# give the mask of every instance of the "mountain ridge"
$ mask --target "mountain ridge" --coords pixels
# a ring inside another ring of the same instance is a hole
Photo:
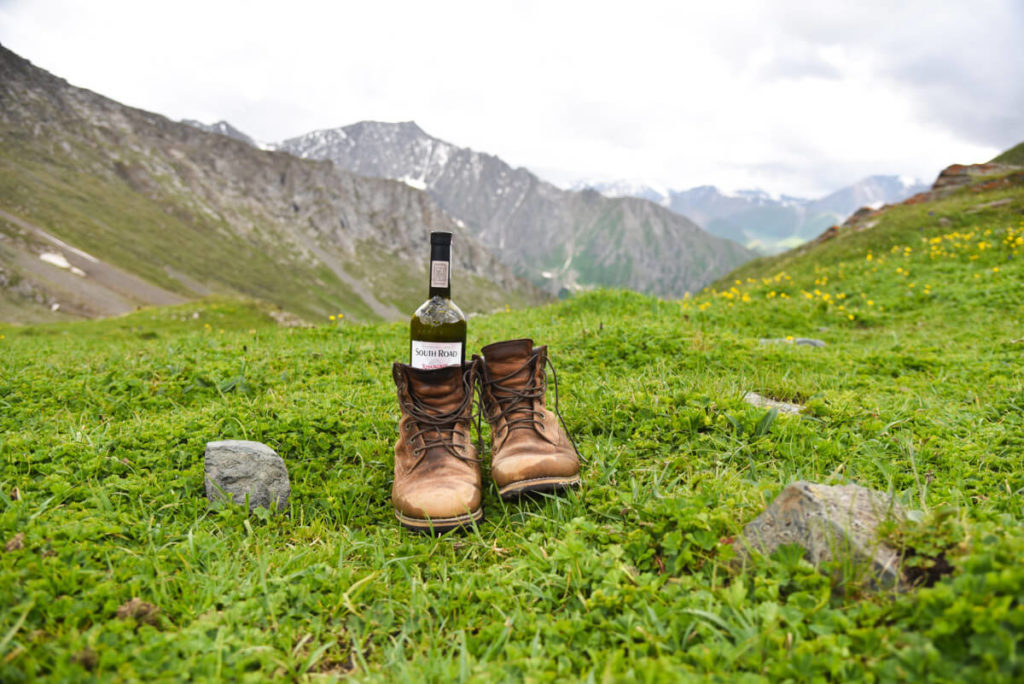
[[[699,289],[716,277],[753,256],[746,248],[706,233],[688,219],[652,204],[642,208],[633,202],[557,188],[524,168],[514,168],[497,157],[434,138],[413,122],[391,123],[365,121],[337,128],[324,129],[283,141],[274,146],[303,158],[326,159],[347,170],[364,175],[397,179],[427,191],[449,215],[468,227],[488,247],[503,255],[522,274],[553,292],[596,286],[623,287],[662,296],[679,296]]]
[[[450,230],[457,235],[454,272],[461,302],[471,311],[488,311],[504,305],[540,301],[544,297],[495,259],[470,233],[456,224],[424,193],[391,180],[358,177],[325,162],[303,160],[283,152],[261,150],[232,137],[206,132],[73,86],[0,46],[0,209],[19,221],[0,220],[0,278],[4,315],[45,318],[47,312],[90,317],[120,313],[155,302],[130,287],[105,287],[94,293],[83,284],[101,285],[89,272],[97,268],[24,226],[31,225],[113,268],[188,300],[208,293],[239,294],[266,300],[314,321],[342,312],[351,320],[400,319],[422,299],[426,269],[425,248],[430,230]],[[44,260],[41,255],[57,250],[60,259]],[[75,276],[72,265],[87,275]]]
[[[876,207],[901,201],[928,188],[925,184],[890,175],[872,175],[818,198],[804,198],[786,195],[775,197],[763,191],[754,189],[724,193],[711,184],[683,190],[660,188],[641,183],[610,182],[580,183],[573,187],[590,187],[609,196],[622,196],[626,194],[643,197],[691,218],[708,232],[737,241],[750,247],[759,247],[771,252],[795,246],[814,237],[827,227],[838,224],[863,206]]]

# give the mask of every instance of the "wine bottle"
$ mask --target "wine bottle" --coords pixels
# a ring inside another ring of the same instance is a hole
[[[411,365],[416,368],[427,369],[461,365],[464,361],[467,326],[465,315],[451,299],[451,246],[452,234],[447,232],[432,232],[429,273],[429,297],[413,314],[410,325],[411,355]]]

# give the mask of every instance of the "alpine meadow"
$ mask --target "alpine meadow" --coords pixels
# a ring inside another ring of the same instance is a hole
[[[614,289],[579,293],[562,302],[471,317],[467,350],[523,335],[548,346],[557,374],[558,406],[584,457],[580,490],[505,503],[484,473],[484,520],[464,534],[417,535],[396,524],[389,496],[398,411],[390,364],[408,353],[407,324],[323,319],[313,327],[282,328],[258,300],[213,297],[102,320],[0,327],[0,628],[0,681],[58,680],[401,681],[1020,681],[1024,676],[1024,468],[1024,175],[1005,169],[955,189],[883,209],[789,253],[752,261],[691,298],[669,301]],[[785,485],[798,480],[864,486],[891,494],[909,512],[907,523],[884,528],[885,541],[900,551],[912,588],[876,591],[865,579],[814,566],[794,546],[738,567],[734,541]],[[204,498],[203,445],[218,439],[257,440],[273,447],[288,465],[293,493],[283,516]],[[795,415],[753,407],[743,400],[748,391],[804,407]],[[785,344],[798,337],[819,338],[826,347]]]

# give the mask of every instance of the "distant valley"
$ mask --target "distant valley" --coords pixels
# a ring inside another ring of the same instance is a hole
[[[656,203],[688,217],[712,234],[728,238],[764,253],[776,253],[796,246],[815,237],[830,226],[840,224],[860,207],[877,208],[885,204],[894,204],[918,193],[927,191],[930,186],[916,180],[895,176],[875,175],[815,200],[790,196],[774,197],[759,190],[742,190],[727,195],[713,186],[703,186],[685,190],[657,189],[649,185],[624,183],[581,182],[574,186],[578,189],[590,188],[610,197],[639,197]]]

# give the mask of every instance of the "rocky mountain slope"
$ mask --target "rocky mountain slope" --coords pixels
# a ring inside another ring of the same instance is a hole
[[[594,191],[565,191],[545,182],[523,168],[514,169],[497,157],[454,145],[428,135],[414,123],[363,122],[341,128],[318,131],[282,142],[278,148],[304,158],[331,160],[337,167],[368,176],[398,179],[413,187],[425,189],[446,212],[460,221],[501,258],[550,291],[591,286],[621,287],[664,296],[678,296],[698,289],[754,255],[744,247],[706,233],[689,220],[653,203],[633,198],[607,198]]]
[[[211,133],[215,133],[236,139],[256,147],[261,145],[248,135],[236,128],[226,121],[221,120],[213,124],[206,124],[199,121],[189,119],[185,119],[180,122],[189,125]]]
[[[860,207],[895,203],[927,189],[926,185],[897,176],[875,175],[820,198],[813,199],[785,196],[775,198],[761,191],[745,190],[730,194],[723,193],[713,186],[703,186],[681,191],[624,183],[595,183],[581,184],[611,197],[636,196],[658,203],[692,219],[709,232],[767,252],[776,252],[799,244],[817,235],[827,227],[841,222]]]
[[[469,232],[454,223],[428,195],[400,182],[356,176],[327,163],[300,159],[287,153],[260,150],[244,142],[123,105],[86,90],[71,86],[0,46],[0,315],[6,320],[37,320],[60,315],[97,316],[116,314],[144,305],[186,300],[213,293],[240,294],[262,299],[310,320],[344,312],[348,320],[398,319],[414,308],[425,294],[427,233],[441,228],[455,232],[455,288],[465,309],[481,311],[538,300],[543,295],[496,260]]]

